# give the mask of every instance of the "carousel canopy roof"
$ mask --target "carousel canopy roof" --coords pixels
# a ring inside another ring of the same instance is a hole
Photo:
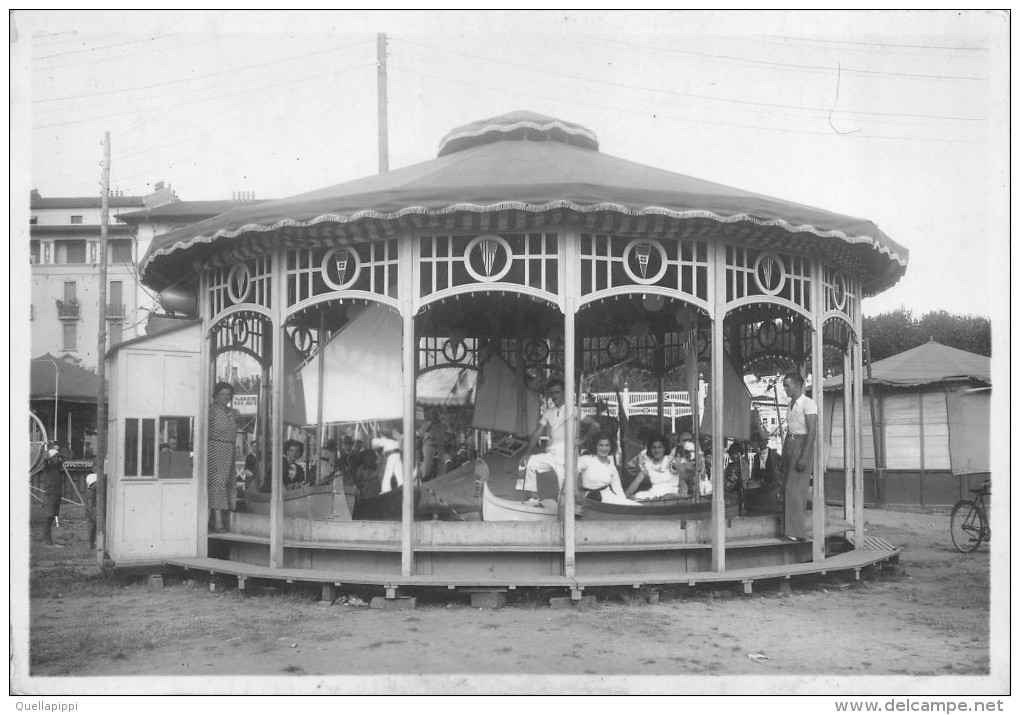
[[[252,239],[275,240],[270,232],[322,231],[325,225],[351,238],[393,235],[406,230],[494,229],[493,216],[513,216],[497,225],[522,228],[559,222],[577,224],[596,230],[669,234],[683,223],[695,230],[684,235],[725,235],[792,250],[817,249],[839,264],[852,266],[863,274],[865,291],[871,295],[892,286],[905,272],[908,253],[871,222],[757,194],[599,153],[596,135],[582,126],[528,112],[514,112],[452,130],[442,141],[437,159],[288,198],[242,206],[210,219],[155,237],[140,264],[145,283],[159,290],[193,271],[194,262]]]

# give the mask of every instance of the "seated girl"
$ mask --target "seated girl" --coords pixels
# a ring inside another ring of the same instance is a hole
[[[646,478],[650,485],[649,489],[638,492],[632,496],[638,500],[646,500],[666,496],[677,496],[686,497],[688,492],[686,481],[680,479],[681,462],[668,453],[666,438],[661,435],[654,435],[648,441],[645,449],[636,457],[641,475],[631,483],[631,491],[635,490]]]
[[[586,499],[607,503],[620,504],[635,504],[625,496],[616,465],[611,456],[612,444],[610,436],[600,435],[597,440],[594,454],[586,454],[579,457],[578,462],[579,486]]]

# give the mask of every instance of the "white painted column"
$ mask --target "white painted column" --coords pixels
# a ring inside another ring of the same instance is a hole
[[[272,412],[271,445],[261,447],[271,452],[271,479],[269,563],[270,568],[282,568],[284,563],[283,543],[284,527],[282,466],[284,434],[283,422],[284,402],[284,343],[286,336],[284,325],[284,308],[286,291],[284,248],[278,248],[273,256],[271,265],[272,285],[271,293],[273,318],[269,333],[272,339]]]
[[[212,392],[210,336],[211,312],[209,299],[207,274],[198,266],[194,267],[199,276],[198,287],[198,300],[199,314],[202,319],[202,339],[200,351],[200,385],[193,450],[196,455],[195,473],[198,509],[197,520],[198,539],[196,557],[208,557],[208,524],[209,520],[208,489],[208,415]]]
[[[858,548],[862,547],[864,536],[864,478],[863,463],[864,459],[863,444],[862,415],[864,370],[863,363],[863,350],[862,315],[859,302],[855,319],[855,327],[857,334],[857,341],[855,345],[853,364],[853,412],[854,434],[854,501],[855,505],[854,522],[855,539]],[[862,295],[859,281],[855,281],[858,296]]]
[[[854,517],[854,510],[853,473],[851,455],[854,443],[854,428],[851,411],[853,399],[852,390],[852,374],[854,343],[855,338],[851,337],[844,354],[843,369],[843,462],[844,484],[844,517],[847,522],[853,523]]]
[[[714,280],[710,286],[712,299],[711,380],[710,398],[713,405],[713,420],[710,426],[712,438],[712,544],[712,570],[718,572],[725,572],[725,532],[726,528],[723,465],[724,442],[723,433],[724,393],[724,363],[723,326],[725,314],[725,246],[717,242],[713,247]]]
[[[825,518],[826,514],[824,490],[825,448],[824,389],[823,336],[824,288],[822,279],[823,267],[820,259],[813,259],[812,264],[812,352],[812,377],[813,385],[812,396],[817,405],[818,410],[813,460],[812,525],[812,552],[814,561],[824,560],[825,532]]]
[[[575,345],[576,341],[575,318],[577,299],[580,293],[580,283],[578,279],[579,257],[579,244],[577,232],[566,232],[564,249],[561,253],[564,267],[563,275],[564,279],[564,398],[568,420],[565,426],[565,467],[563,500],[564,518],[564,576],[574,578],[576,566],[575,529],[575,503],[577,468],[577,429],[579,414],[575,384]]]
[[[406,576],[412,575],[414,568],[412,533],[414,526],[414,481],[413,476],[415,464],[414,438],[415,402],[415,383],[417,355],[414,326],[413,276],[416,244],[410,240],[399,240],[398,245],[398,297],[402,326],[402,373],[403,404],[402,443],[403,493],[401,515],[401,575]]]

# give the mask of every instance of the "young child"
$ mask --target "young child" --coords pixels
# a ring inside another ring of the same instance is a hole
[[[97,522],[96,506],[97,492],[97,474],[91,473],[86,476],[86,489],[85,500],[86,514],[88,522],[88,535],[90,547],[94,548],[96,544]]]

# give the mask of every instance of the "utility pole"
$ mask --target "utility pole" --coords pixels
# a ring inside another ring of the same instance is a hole
[[[107,431],[105,369],[107,332],[106,321],[107,305],[107,258],[109,215],[110,159],[110,131],[105,131],[103,144],[100,251],[99,321],[98,332],[97,369],[99,380],[97,399],[97,424],[96,473],[97,477],[96,490],[96,518],[97,524],[96,547],[97,560],[100,567],[104,566],[107,551],[106,544],[106,507],[107,483],[105,471],[105,460],[107,452]]]
[[[378,109],[378,140],[379,162],[379,173],[388,173],[388,125],[387,102],[387,70],[386,33],[377,33],[377,87]]]

